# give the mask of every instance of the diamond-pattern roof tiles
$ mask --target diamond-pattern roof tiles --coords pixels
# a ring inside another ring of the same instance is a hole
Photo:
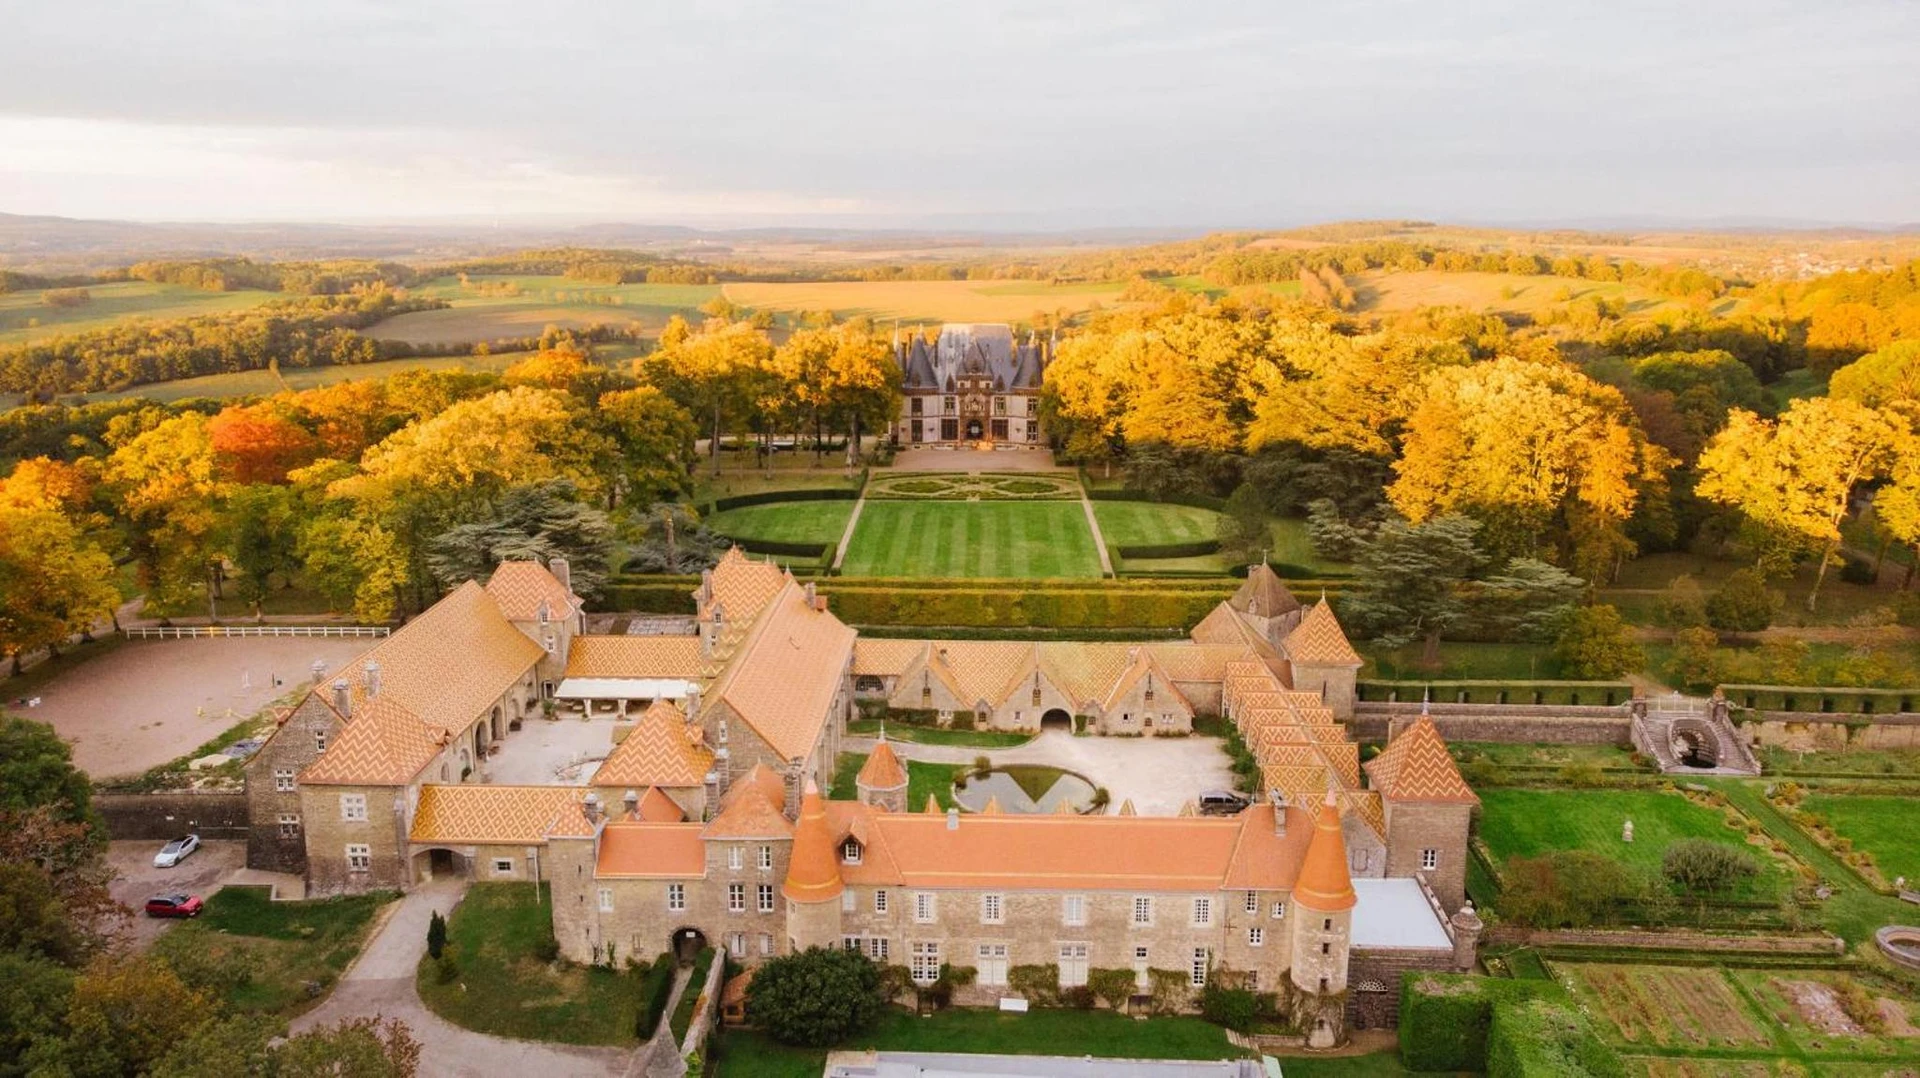
[[[1388,800],[1420,802],[1479,803],[1477,797],[1461,776],[1441,736],[1429,717],[1423,715],[1364,767],[1374,788]]]
[[[565,672],[565,677],[624,678],[699,678],[703,667],[699,636],[672,636],[594,635],[576,637],[571,641]]]
[[[1287,655],[1292,662],[1314,665],[1362,665],[1362,659],[1353,648],[1326,600],[1322,598],[1312,606],[1285,640]]]
[[[542,844],[550,827],[561,814],[580,805],[587,791],[579,786],[518,786],[471,784],[450,785],[428,784],[422,786],[409,838],[413,842]]]
[[[647,786],[689,787],[701,785],[713,766],[714,754],[695,738],[699,728],[688,724],[678,707],[664,700],[653,703],[641,716],[630,733],[609,755],[592,777],[592,785],[599,787],[618,786],[640,788]]]
[[[546,603],[548,619],[556,621],[567,619],[579,612],[578,599],[544,566],[534,561],[508,561],[500,564],[489,579],[485,589],[494,599],[504,616],[513,621],[537,621],[541,604]]]

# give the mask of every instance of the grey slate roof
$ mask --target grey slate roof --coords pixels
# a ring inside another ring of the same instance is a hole
[[[952,390],[957,375],[984,373],[990,375],[997,390],[1039,389],[1045,367],[1045,349],[1039,342],[1016,343],[1010,326],[1003,324],[947,324],[943,325],[938,339],[931,347],[916,332],[911,343],[900,347],[896,352],[903,371],[903,387],[908,390]]]

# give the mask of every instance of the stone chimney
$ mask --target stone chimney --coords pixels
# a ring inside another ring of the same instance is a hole
[[[379,664],[375,661],[369,660],[364,667],[366,686],[366,695],[371,699],[377,697],[381,689],[381,672]]]
[[[1284,793],[1276,789],[1269,789],[1268,796],[1274,812],[1274,830],[1276,835],[1285,836],[1287,832],[1287,811],[1288,799]]]
[[[588,821],[596,823],[600,821],[602,813],[601,799],[597,793],[589,791],[583,801],[583,811]]]
[[[349,718],[351,714],[351,696],[349,682],[342,677],[334,681],[332,685],[332,697],[334,709],[344,718]]]
[[[624,793],[622,799],[626,818],[630,820],[637,820],[639,816],[639,806],[640,796],[635,789],[627,789]]]
[[[957,807],[950,807],[947,811],[947,830],[952,831],[959,830],[960,814]]]
[[[685,699],[686,718],[688,722],[696,721],[701,710],[702,696],[701,689],[698,684],[690,684]]]
[[[571,595],[570,561],[565,558],[555,557],[550,559],[548,567],[551,573],[562,586]]]
[[[550,610],[549,605],[544,599],[538,604],[537,611],[537,616],[539,624],[543,627],[549,623],[550,619]]]
[[[805,600],[810,609],[819,610],[819,604],[816,583],[810,580],[804,586],[804,592]]]

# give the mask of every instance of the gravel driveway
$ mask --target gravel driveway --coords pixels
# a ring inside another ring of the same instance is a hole
[[[109,886],[113,899],[133,912],[127,928],[136,946],[144,947],[177,921],[147,917],[142,911],[147,898],[159,894],[183,892],[207,898],[244,867],[246,842],[234,840],[204,841],[198,850],[173,868],[155,868],[152,863],[154,855],[166,844],[161,841],[130,840],[110,842],[106,860],[117,876]]]
[[[1113,812],[1129,798],[1140,815],[1176,815],[1184,803],[1207,791],[1235,787],[1231,763],[1219,738],[1196,736],[1181,738],[1125,738],[1072,735],[1060,730],[1049,730],[1017,748],[991,749],[933,746],[897,741],[891,743],[901,758],[936,762],[969,763],[985,753],[997,764],[1043,764],[1074,771],[1109,790]],[[848,738],[843,745],[847,752],[869,752],[873,743],[871,738]]]

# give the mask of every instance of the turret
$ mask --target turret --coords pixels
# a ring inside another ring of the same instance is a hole
[[[860,802],[895,812],[905,812],[909,776],[886,740],[883,727],[874,749],[856,777],[856,792]]]
[[[824,802],[816,783],[808,777],[800,805],[788,870],[782,889],[787,901],[788,938],[794,950],[841,945],[840,897],[844,889]]]
[[[1358,900],[1352,885],[1337,796],[1331,788],[1318,816],[1292,894],[1291,961],[1294,1019],[1307,1032],[1309,1047],[1330,1047],[1345,1041],[1344,999],[1347,988],[1352,911]]]

